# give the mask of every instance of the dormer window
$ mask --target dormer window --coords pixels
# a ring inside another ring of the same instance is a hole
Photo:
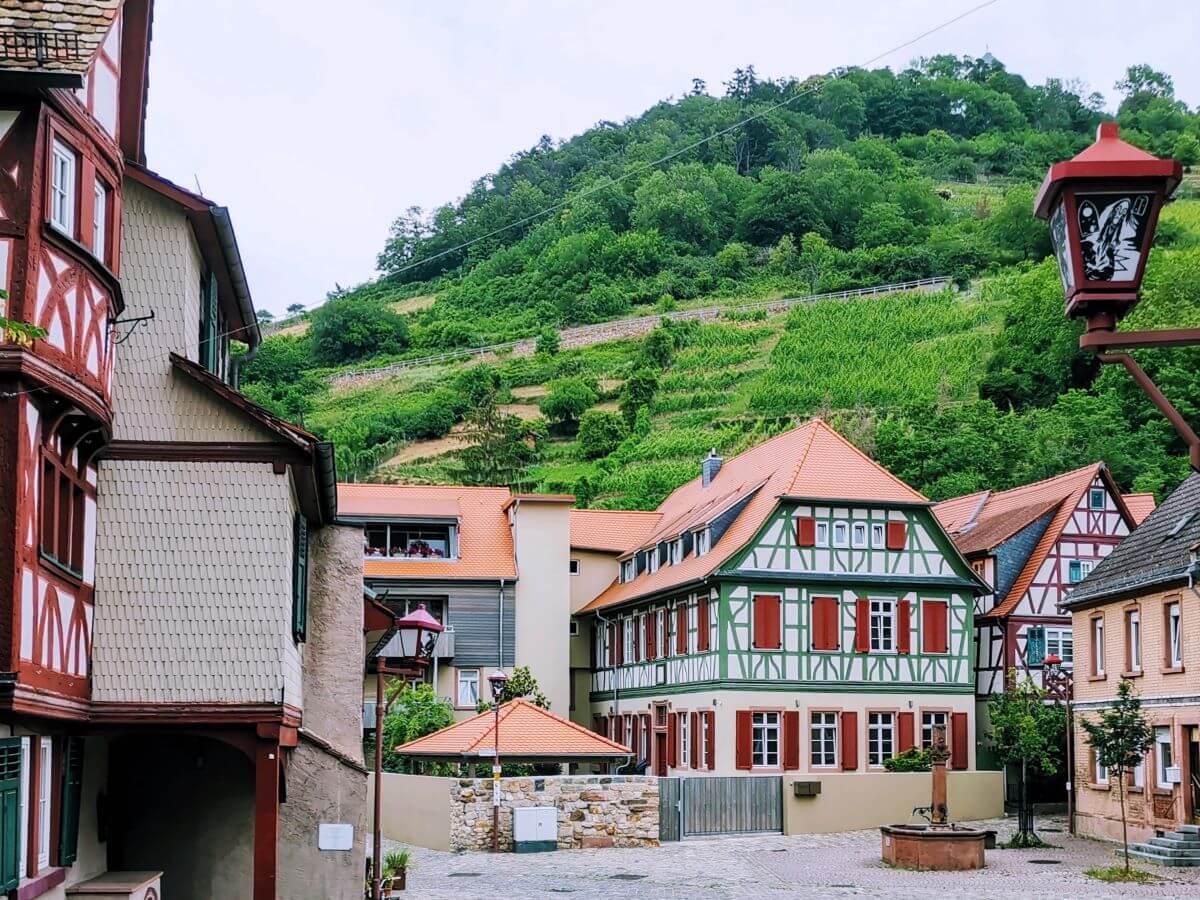
[[[624,583],[632,581],[635,575],[635,559],[631,558],[621,562],[620,581]]]
[[[647,561],[647,568],[650,573],[654,573],[659,570],[660,562],[660,549],[656,546],[646,551]]]
[[[457,559],[457,527],[447,524],[404,523],[400,524],[379,524],[366,526],[364,533],[364,555],[368,558],[380,558],[435,561]]]
[[[669,563],[672,565],[677,565],[682,561],[684,554],[683,539],[680,537],[669,543],[668,548]]]
[[[694,534],[694,543],[696,556],[703,556],[710,550],[711,534],[709,527],[697,530]]]

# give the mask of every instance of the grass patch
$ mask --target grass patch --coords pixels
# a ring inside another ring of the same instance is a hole
[[[1108,883],[1122,883],[1157,884],[1161,882],[1161,878],[1153,873],[1132,867],[1127,870],[1121,864],[1104,867],[1095,867],[1085,870],[1085,874],[1090,877]]]

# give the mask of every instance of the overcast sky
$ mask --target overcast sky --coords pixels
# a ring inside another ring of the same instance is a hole
[[[687,88],[695,75],[717,92],[735,67],[753,63],[762,77],[803,76],[865,61],[975,6],[978,0],[841,0],[831,3],[754,0],[458,0],[159,0],[155,10],[146,144],[151,168],[230,207],[257,306],[278,313],[291,302],[317,303],[336,282],[348,287],[371,277],[391,220],[410,205],[430,208],[462,196],[474,180],[545,134],[566,139],[600,120],[620,120]],[[1001,0],[879,62],[900,69],[914,57],[942,53],[981,55],[987,50],[1033,84],[1050,77],[1078,78],[1113,101],[1113,85],[1129,64],[1146,62],[1173,75],[1178,96],[1193,107],[1200,103],[1200,63],[1195,42],[1200,26],[1197,0],[1161,0],[1143,15],[1131,0],[1091,0],[1086,4],[1039,0]]]

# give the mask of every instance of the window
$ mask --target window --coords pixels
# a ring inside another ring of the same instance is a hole
[[[569,575],[576,576],[580,574],[580,561],[577,559],[569,559]]]
[[[1183,663],[1182,656],[1181,633],[1181,608],[1179,600],[1166,604],[1166,663],[1168,668],[1181,668]]]
[[[77,159],[75,153],[67,146],[56,140],[52,144],[51,174],[50,223],[69,236],[74,237],[75,232],[76,180]]]
[[[949,713],[942,711],[922,712],[921,749],[930,749],[933,745],[933,735],[935,727],[943,730],[944,738],[948,747],[950,746]]]
[[[52,776],[53,772],[52,753],[52,741],[50,737],[44,736],[39,739],[38,785],[37,802],[38,813],[37,862],[39,872],[49,866],[51,827]]]
[[[885,761],[894,755],[894,713],[877,713],[873,712],[868,715],[868,766],[875,767],[882,767]]]
[[[1108,768],[1097,759],[1095,763],[1095,783],[1103,785],[1107,785],[1109,782],[1109,775]]]
[[[221,334],[225,330],[219,326],[218,289],[216,277],[212,272],[205,272],[201,274],[199,294],[200,305],[199,340],[199,361],[204,368],[215,374],[218,370],[218,359],[220,355],[220,346],[224,339]]]
[[[1135,673],[1142,670],[1141,653],[1140,613],[1136,609],[1127,611],[1125,615],[1126,635],[1126,665],[1127,671]]]
[[[837,767],[838,729],[836,712],[812,712],[811,717],[811,749],[810,762],[812,767]]]
[[[635,562],[633,558],[622,561],[621,566],[621,576],[620,581],[623,583],[632,581],[634,577],[634,570]]]
[[[569,635],[572,637],[578,636],[579,632],[579,623],[576,619],[572,619],[569,624]]]
[[[708,527],[698,530],[694,534],[694,544],[696,556],[702,556],[709,552],[710,548],[711,533]]]
[[[1068,579],[1070,584],[1077,584],[1087,577],[1093,569],[1096,561],[1087,559],[1078,559],[1069,561],[1069,574]]]
[[[867,526],[865,522],[854,522],[851,529],[852,535],[852,545],[856,548],[863,548],[867,546]]]
[[[475,708],[479,702],[480,674],[479,669],[458,669],[457,674],[457,706],[461,708]]]
[[[840,603],[838,597],[813,597],[812,605],[811,648],[817,651],[836,651],[839,647],[839,631]]]
[[[429,559],[452,559],[456,557],[456,529],[449,525],[421,524],[376,524],[367,526],[364,530],[364,555],[371,558]],[[572,560],[572,565],[577,565],[578,560]],[[571,574],[578,574],[573,568]]]
[[[778,768],[780,764],[780,714],[776,712],[755,712],[752,716],[752,754],[751,758],[752,766],[756,768]]]
[[[817,522],[815,525],[815,535],[814,542],[815,546],[819,546],[824,547],[829,545],[829,526],[827,522]]]
[[[835,547],[846,547],[848,544],[848,525],[844,522],[836,522],[833,526],[833,543]]]
[[[1091,620],[1092,656],[1092,675],[1101,677],[1105,674],[1104,643],[1104,621],[1102,617],[1096,617]]]
[[[1062,667],[1068,669],[1073,667],[1073,632],[1069,629],[1045,628],[1046,655],[1057,655],[1062,661]]]
[[[84,539],[86,527],[86,498],[94,493],[80,473],[51,446],[44,448],[40,496],[41,508],[41,530],[39,541],[41,555],[77,576],[83,575]]]
[[[1173,773],[1169,771],[1173,766],[1173,751],[1171,739],[1170,728],[1166,726],[1157,726],[1155,730],[1155,745],[1157,765],[1156,774],[1157,778],[1156,782],[1158,787],[1164,789],[1173,789],[1174,783],[1170,777]]]
[[[647,568],[650,573],[655,573],[659,570],[660,562],[660,554],[657,546],[646,551],[647,563]]]
[[[690,754],[691,750],[690,717],[685,711],[678,714],[678,737],[680,742],[679,753],[679,757],[680,767],[687,768],[691,766]]]
[[[870,649],[874,652],[890,652],[895,650],[895,605],[892,599],[871,599],[870,604]]]
[[[1091,488],[1089,492],[1089,508],[1096,510],[1101,510],[1105,508],[1106,502],[1106,492],[1104,488]]]
[[[94,186],[94,199],[92,229],[92,250],[95,256],[103,262],[106,260],[108,191],[102,182],[97,179]]]
[[[669,563],[672,565],[678,565],[683,559],[683,539],[680,537],[670,542],[668,546],[668,551]]]
[[[1144,789],[1145,785],[1145,758],[1143,757],[1132,770],[1133,776],[1133,787],[1140,789]]]
[[[668,640],[667,627],[667,613],[666,609],[659,609],[656,614],[656,640],[655,645],[657,658],[662,658],[666,657],[668,653],[667,638]]]
[[[631,618],[626,620],[623,629],[624,646],[623,648],[624,654],[623,658],[626,663],[631,663],[634,661],[635,641],[636,637],[634,624],[634,620]]]
[[[885,527],[883,523],[873,523],[871,526],[871,547],[884,548],[886,540]]]
[[[294,640],[298,642],[306,641],[308,588],[308,534],[307,519],[298,511],[294,516],[293,548],[292,619],[292,628]]]

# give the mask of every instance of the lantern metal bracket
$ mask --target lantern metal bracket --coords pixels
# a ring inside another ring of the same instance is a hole
[[[1127,349],[1177,347],[1181,346],[1200,345],[1200,328],[1165,329],[1119,332],[1109,329],[1097,328],[1086,332],[1080,337],[1079,344],[1081,348],[1098,351],[1120,348]]]
[[[1174,406],[1170,402],[1133,358],[1128,353],[1097,353],[1097,359],[1102,363],[1121,363],[1155,405],[1171,423],[1188,448],[1190,465],[1195,470],[1200,472],[1200,438]],[[1160,344],[1157,346],[1175,346],[1179,344]],[[1148,346],[1146,343],[1137,346]]]

